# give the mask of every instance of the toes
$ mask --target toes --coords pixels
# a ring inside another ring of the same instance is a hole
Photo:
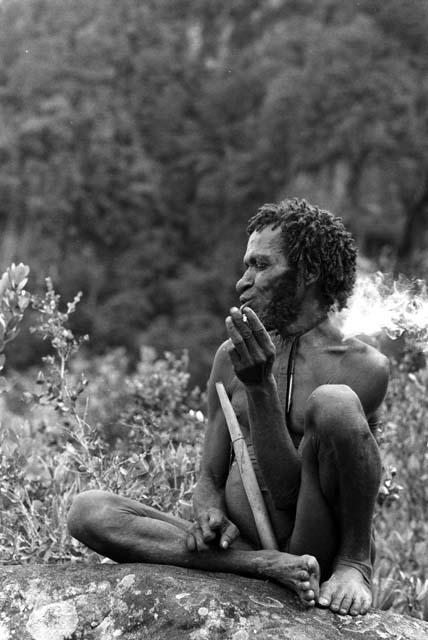
[[[351,595],[344,593],[343,590],[339,590],[335,593],[331,591],[328,584],[324,584],[321,588],[321,594],[318,600],[318,604],[322,607],[329,607],[332,611],[341,615],[345,615],[349,614],[353,616],[362,615],[366,614],[369,609],[371,604],[370,600],[364,597]]]
[[[314,591],[310,589],[300,594],[300,598],[303,603],[307,606],[312,607],[315,605],[315,596]]]
[[[318,600],[318,604],[323,607],[329,607],[331,603],[332,597],[332,592],[328,584],[329,583],[323,583],[320,590],[320,595]]]
[[[311,587],[314,592],[314,597],[316,601],[318,600],[320,591],[319,581],[319,577],[311,576],[310,581]]]
[[[340,603],[338,600],[334,599],[330,604],[329,608],[335,613],[338,613],[339,609]]]
[[[314,591],[311,587],[311,582],[307,579],[301,582],[299,586],[299,595],[302,602],[307,606],[314,606],[315,602],[315,595]],[[308,576],[305,577],[308,578]]]
[[[353,597],[346,594],[343,598],[339,608],[339,613],[342,615],[347,615],[350,610],[351,606],[353,602]]]
[[[331,610],[337,613],[341,610],[342,602],[345,598],[345,595],[341,590],[333,595],[331,600],[330,607]]]
[[[341,615],[348,615],[356,616],[360,614],[364,615],[369,609],[371,605],[372,599],[371,593],[365,584],[362,584],[362,577],[356,578],[355,575],[356,571],[352,571],[354,575],[343,575],[343,572],[337,576],[333,574],[328,581],[324,582],[321,586],[321,592],[317,603],[322,607],[329,607],[332,611]]]
[[[372,602],[371,595],[368,598],[365,594],[360,594],[355,597],[353,603],[349,610],[349,614],[353,616],[361,615],[365,615],[368,611],[371,605],[371,600]]]
[[[309,579],[311,584],[311,588],[313,589],[315,595],[314,596],[317,601],[320,593],[319,592],[320,568],[318,562],[314,556],[307,555],[305,558],[309,574]]]
[[[309,581],[310,576],[309,575],[308,571],[304,570],[302,570],[298,572],[296,576],[297,580],[304,582]]]
[[[362,603],[363,605],[361,598],[355,598],[349,611],[350,615],[355,616],[359,615],[361,613],[362,609]]]
[[[361,615],[365,615],[368,611],[371,605],[371,600],[372,599],[368,600],[364,598],[362,601],[361,607],[360,608],[360,612],[359,612]]]
[[[306,555],[302,557],[304,557],[309,573],[313,575],[319,580],[320,576],[320,570],[318,562],[314,556]]]

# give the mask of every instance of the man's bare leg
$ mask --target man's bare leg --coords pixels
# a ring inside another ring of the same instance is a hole
[[[381,466],[378,448],[369,428],[358,398],[349,387],[342,385],[327,385],[317,388],[308,401],[302,450],[302,482],[297,506],[296,521],[288,551],[298,554],[305,552],[315,555],[320,563],[323,582],[320,589],[319,604],[342,614],[358,615],[366,613],[372,602],[370,583],[371,575],[371,526],[376,497],[380,482]]]
[[[118,562],[140,562],[175,565],[190,568],[212,571],[230,572],[249,576],[274,579],[297,593],[304,604],[313,606],[318,596],[319,588],[319,567],[315,558],[305,554],[299,557],[275,551],[255,550],[248,545],[239,545],[239,540],[228,551],[212,548],[205,551],[189,551],[186,543],[192,524],[186,521],[145,506],[133,500],[102,491],[93,490],[82,493],[75,498],[68,519],[68,524],[71,535],[95,551]]]

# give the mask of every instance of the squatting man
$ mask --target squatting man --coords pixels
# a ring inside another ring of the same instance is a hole
[[[355,282],[356,251],[352,237],[345,229],[340,218],[296,198],[275,205],[264,205],[249,222],[243,274],[236,285],[241,308],[233,307],[225,321],[229,337],[217,350],[208,384],[208,422],[199,478],[194,493],[195,523],[163,513],[131,499],[98,490],[83,492],[74,499],[68,522],[71,535],[99,553],[118,562],[158,563],[272,579],[295,591],[305,605],[326,607],[341,614],[365,614],[372,603],[371,576],[374,548],[371,532],[373,511],[380,481],[381,463],[373,433],[388,383],[388,361],[379,351],[354,338],[345,340],[328,312],[344,307]],[[259,482],[280,550],[262,550],[236,462],[233,458],[229,434],[214,383],[222,382],[238,417]]]

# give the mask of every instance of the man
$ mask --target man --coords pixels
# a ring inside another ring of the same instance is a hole
[[[208,385],[208,423],[200,474],[194,495],[196,522],[192,524],[130,500],[100,491],[90,491],[76,497],[69,516],[69,527],[72,535],[100,553],[120,562],[152,562],[271,578],[293,589],[307,606],[320,605],[342,614],[365,614],[371,604],[370,578],[374,550],[371,539],[372,516],[381,475],[379,452],[372,432],[388,383],[388,360],[373,348],[355,339],[345,340],[328,314],[333,308],[342,309],[354,285],[356,252],[350,235],[337,217],[295,198],[276,205],[264,205],[248,224],[249,241],[244,259],[244,274],[236,285],[242,310],[233,307],[225,323],[230,337],[217,351]],[[261,550],[254,521],[231,450],[230,438],[214,385],[223,382],[242,428],[278,542],[280,551]]]

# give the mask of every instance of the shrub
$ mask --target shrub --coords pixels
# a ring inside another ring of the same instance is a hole
[[[115,395],[123,409],[117,417],[125,427],[112,439],[113,428],[104,433],[100,422],[93,428],[75,408],[65,412],[55,399],[54,406],[42,404],[40,391],[37,408],[32,420],[17,424],[12,415],[6,415],[0,435],[1,458],[0,497],[1,519],[0,550],[3,563],[69,560],[94,555],[68,536],[65,525],[66,516],[75,493],[88,489],[98,488],[122,494],[163,510],[189,517],[192,492],[198,468],[205,417],[200,409],[195,410],[196,394],[188,394],[184,377],[174,377],[174,372],[183,368],[183,361],[168,354],[158,360],[152,352],[148,361],[144,350],[137,372],[122,379],[121,389],[116,389]],[[109,356],[97,360],[99,368],[88,385],[88,401],[83,411],[99,413],[98,403],[102,400],[101,388],[105,396],[109,397],[109,386],[104,381],[114,376],[112,365],[115,359]],[[161,412],[166,387],[172,391]],[[90,409],[92,396],[97,403]],[[28,393],[34,398],[37,392]],[[113,422],[114,411],[109,418]]]
[[[428,424],[426,418],[428,414],[428,369],[410,372],[406,361],[393,364],[390,386],[386,400],[384,428],[380,440],[381,449],[385,472],[384,481],[379,497],[375,521],[377,556],[374,574],[375,606],[385,610],[391,607],[399,611],[410,613],[428,621]]]
[[[27,388],[24,394],[32,409],[30,420],[17,422],[4,402],[3,422],[0,434],[1,456],[0,497],[1,520],[0,549],[3,563],[72,560],[95,555],[71,538],[66,531],[65,521],[73,496],[84,489],[98,488],[126,495],[160,509],[189,516],[191,495],[198,467],[204,421],[202,394],[197,389],[190,393],[188,389],[187,354],[178,358],[169,353],[160,359],[151,348],[143,348],[135,372],[127,375],[128,361],[121,350],[96,359],[91,365],[91,381],[82,373],[83,360],[70,361],[80,344],[65,325],[79,298],[68,305],[66,313],[59,310],[59,298],[47,280],[47,291],[42,298],[32,298],[33,307],[39,311],[40,321],[35,329],[51,342],[53,353],[44,359],[44,368],[34,381],[20,378],[19,385]]]

